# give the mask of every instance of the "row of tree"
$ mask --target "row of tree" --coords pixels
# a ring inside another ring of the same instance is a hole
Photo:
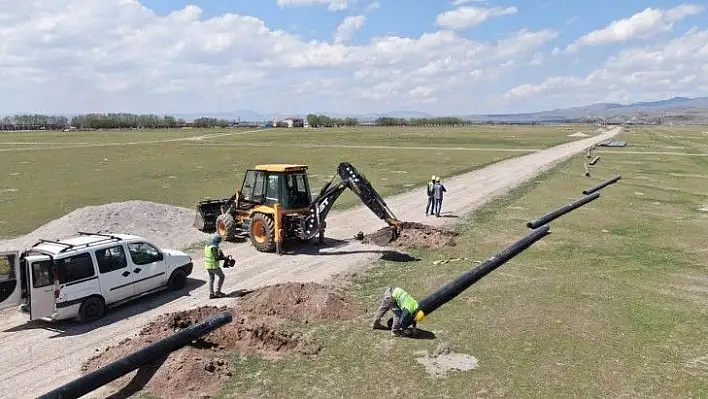
[[[222,127],[222,128],[244,124],[236,121],[206,117],[197,118],[191,124],[182,119],[167,115],[118,113],[91,113],[91,114],[73,116],[70,120],[64,116],[44,115],[40,114],[7,116],[0,118],[0,130],[62,130],[72,127],[78,129],[119,129],[134,128],[138,129],[177,128],[191,126],[201,128]],[[369,125],[392,126],[456,125],[469,123],[459,118],[449,117],[411,119],[384,117],[365,124]],[[310,127],[326,127],[357,126],[363,124],[355,118],[337,118],[324,115],[308,114],[306,120]],[[272,126],[279,127],[286,127],[289,125],[282,121],[278,121]],[[303,127],[303,120],[293,122],[293,127]]]
[[[455,125],[463,125],[468,124],[471,122],[455,117],[416,118],[409,119],[403,118],[381,117],[374,120],[372,124],[380,126],[406,126]],[[361,123],[355,118],[335,118],[322,115],[308,114],[307,117],[308,124],[313,127],[357,126]]]

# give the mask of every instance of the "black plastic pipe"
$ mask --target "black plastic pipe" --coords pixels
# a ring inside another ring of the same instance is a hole
[[[589,165],[595,166],[594,165],[600,160],[600,156],[596,156],[596,157],[592,159],[589,163]]]
[[[602,189],[603,188],[620,180],[622,175],[618,175],[610,179],[604,181],[587,189],[583,191],[583,194],[586,195],[590,194]]]
[[[600,192],[585,196],[569,204],[555,210],[545,215],[527,223],[526,226],[529,228],[536,228],[543,225],[592,201],[596,199],[600,196]]]
[[[164,357],[197,339],[232,321],[232,313],[223,312],[218,314],[186,328],[172,335],[155,342],[142,349],[81,377],[39,397],[41,399],[60,399],[77,398],[87,394],[113,381],[134,370]]]
[[[520,240],[494,255],[480,265],[463,274],[456,279],[424,298],[419,303],[418,310],[422,311],[426,316],[441,306],[453,299],[469,287],[491,272],[504,264],[511,259],[531,246],[537,241],[549,234],[550,226],[546,225],[533,231]],[[415,314],[411,315],[406,312],[404,317],[401,321],[401,328],[405,328],[411,325]]]

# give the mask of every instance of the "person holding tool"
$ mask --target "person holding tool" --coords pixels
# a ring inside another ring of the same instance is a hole
[[[209,299],[221,298],[226,296],[221,290],[225,276],[219,264],[219,261],[224,260],[224,268],[233,267],[236,261],[230,256],[224,256],[224,254],[219,247],[222,239],[219,235],[215,235],[210,242],[205,247],[205,255],[204,266],[209,275]],[[218,278],[216,291],[214,289],[214,282],[216,276]]]

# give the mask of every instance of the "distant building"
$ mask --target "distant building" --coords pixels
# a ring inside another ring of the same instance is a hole
[[[284,119],[285,124],[286,123],[288,128],[299,127],[304,127],[305,123],[304,119],[303,118],[295,117],[289,117]]]

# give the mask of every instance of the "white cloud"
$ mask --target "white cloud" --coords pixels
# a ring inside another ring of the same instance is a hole
[[[349,0],[277,0],[277,4],[282,7],[298,7],[305,6],[322,5],[326,5],[330,11],[337,11],[346,10],[349,6]]]
[[[708,90],[708,74],[705,67],[708,63],[708,30],[692,29],[679,38],[648,48],[633,48],[624,50],[607,60],[605,64],[583,77],[567,76],[549,77],[539,84],[522,84],[507,91],[501,98],[513,102],[529,100],[542,96],[547,99],[555,99],[560,104],[574,103],[579,104],[600,101],[638,101],[648,98],[656,98],[677,95],[700,95]]]
[[[350,16],[344,19],[337,27],[334,40],[335,40],[335,43],[340,43],[345,42],[351,40],[353,36],[357,31],[363,27],[366,21],[366,17],[362,15],[357,16]]]
[[[679,21],[685,18],[702,12],[704,8],[700,6],[684,4],[671,9],[666,10],[651,8],[647,8],[629,17],[613,21],[609,25],[602,29],[593,31],[585,35],[567,46],[566,50],[570,52],[574,52],[585,46],[595,46],[628,41],[634,39],[652,37],[671,30],[675,22]]]
[[[465,7],[461,7],[451,11],[444,12],[438,15],[436,19],[436,24],[442,27],[450,29],[462,29],[471,27],[479,24],[490,18],[517,13],[518,9],[514,6],[505,8],[499,7],[487,8]]]
[[[207,18],[199,7],[191,6],[162,17],[135,0],[65,0],[61,1],[25,0],[0,13],[0,113],[25,112],[97,112],[106,111],[151,112],[226,111],[245,107],[259,111],[306,112],[311,109],[365,112],[387,106],[400,109],[414,103],[440,108],[441,112],[465,112],[469,103],[462,93],[511,73],[534,59],[543,45],[557,36],[557,32],[519,30],[497,42],[474,41],[445,30],[423,34],[417,37],[382,36],[360,45],[304,40],[295,35],[270,28],[259,18],[229,13]],[[455,111],[449,109],[450,105],[460,107]]]
[[[379,8],[380,8],[380,3],[377,1],[372,3],[368,6],[367,7],[366,11],[369,12],[373,11]]]

